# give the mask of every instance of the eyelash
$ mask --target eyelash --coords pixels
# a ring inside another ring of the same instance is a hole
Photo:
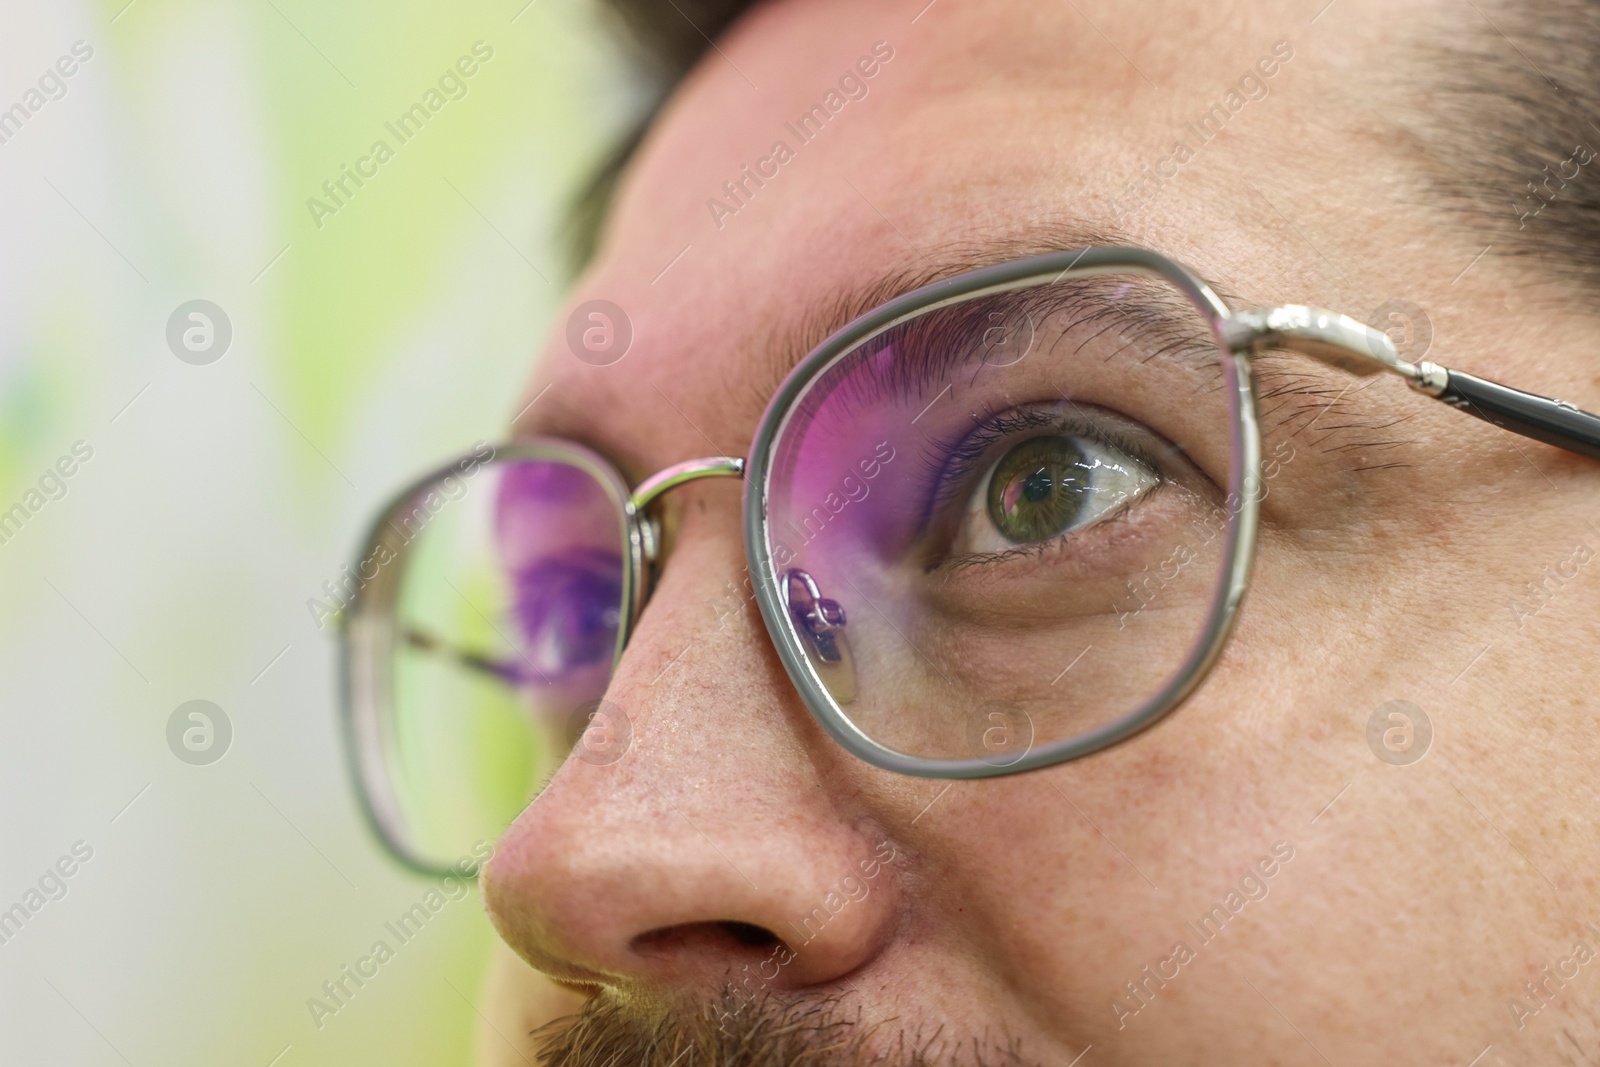
[[[1142,442],[1085,418],[1068,418],[1061,413],[1014,407],[992,411],[978,418],[978,426],[957,443],[943,450],[944,460],[933,473],[938,482],[924,523],[927,529],[936,529],[941,517],[953,503],[969,500],[974,488],[974,479],[985,475],[984,462],[993,456],[996,444],[1010,440],[1020,445],[1025,431],[1033,431],[1029,436],[1040,436],[1039,431],[1053,431],[1061,435],[1084,439],[1122,452],[1154,472],[1158,480],[1146,496],[1162,490],[1170,481],[1164,464]],[[1068,533],[1035,543],[1017,546],[1000,553],[978,553],[929,561],[928,571],[944,567],[956,568],[992,563],[1022,556],[1039,556],[1072,536]],[[1114,521],[1126,513],[1127,507],[1120,508],[1100,521]]]
[[[931,472],[939,483],[930,506],[929,518],[948,507],[952,499],[966,500],[971,490],[970,480],[995,444],[1026,431],[1050,430],[1065,436],[1081,438],[1121,451],[1159,474],[1163,471],[1163,463],[1140,442],[1086,419],[1067,418],[1059,413],[1011,407],[978,417],[978,426],[957,443],[943,450],[944,462]]]

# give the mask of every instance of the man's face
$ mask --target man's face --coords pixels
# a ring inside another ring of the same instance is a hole
[[[860,1035],[895,1062],[930,1040],[933,1062],[995,1062],[1014,1046],[1024,1062],[1101,1064],[1544,1063],[1600,1057],[1600,912],[1594,695],[1600,682],[1600,482],[1593,464],[1511,436],[1410,393],[1395,379],[1355,379],[1294,356],[1268,356],[1260,366],[1265,450],[1280,457],[1264,507],[1256,577],[1231,644],[1197,695],[1156,727],[1098,755],[1030,774],[955,784],[894,775],[849,757],[818,728],[788,680],[746,595],[738,483],[701,481],[667,497],[665,569],[606,695],[631,718],[632,746],[618,763],[570,761],[506,833],[484,878],[490,913],[516,955],[641,1033],[730,1010],[725,1030],[817,1009],[844,1023],[798,1041]],[[788,0],[758,11],[711,52],[658,122],[623,187],[600,256],[571,299],[614,301],[632,321],[633,346],[620,362],[597,368],[553,338],[521,429],[590,443],[635,480],[688,457],[745,454],[782,362],[835,328],[880,280],[1002,260],[1065,233],[1105,234],[1185,261],[1237,306],[1311,302],[1370,321],[1391,300],[1424,308],[1435,360],[1594,406],[1600,387],[1594,331],[1521,268],[1484,252],[1494,233],[1435,210],[1403,122],[1423,109],[1424,42],[1476,18],[1470,5],[1276,2],[1251,4]],[[489,1053],[504,1056],[557,1005],[516,964],[500,968]],[[1421,707],[1433,731],[1423,758],[1409,761],[1368,736],[1377,709],[1397,699]],[[846,102],[806,141],[790,125],[834,91]]]

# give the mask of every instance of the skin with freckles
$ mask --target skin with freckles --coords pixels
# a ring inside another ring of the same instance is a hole
[[[1600,473],[1599,464],[1511,435],[1413,394],[1393,377],[1353,378],[1290,354],[1260,360],[1265,449],[1286,443],[1263,505],[1256,574],[1233,640],[1199,692],[1159,725],[1101,754],[1029,774],[952,784],[878,771],[844,752],[817,727],[783,671],[752,602],[729,599],[744,577],[739,482],[698,481],[665,497],[666,564],[606,695],[632,718],[632,747],[614,764],[570,760],[503,836],[483,878],[487,906],[507,948],[493,968],[482,1056],[488,1064],[528,1063],[534,1029],[593,1000],[641,1021],[692,1017],[772,956],[801,917],[854,877],[861,888],[759,988],[785,1005],[833,1004],[883,1037],[938,1032],[954,1046],[1020,1047],[1025,1063],[1155,1065],[1600,1062],[1600,731]],[[886,276],[933,274],[1004,259],[1054,233],[1101,232],[1186,262],[1237,306],[1309,302],[1365,319],[1391,299],[1425,308],[1439,363],[1600,408],[1600,332],[1534,264],[1481,254],[1494,235],[1438,205],[1398,123],[1415,104],[1417,42],[1457,31],[1458,5],[1343,0],[1319,16],[1307,3],[1061,2],[779,0],[742,20],[679,89],[626,176],[600,250],[570,301],[613,300],[633,322],[632,349],[608,367],[573,359],[559,330],[533,378],[522,433],[565,435],[608,455],[632,481],[687,458],[745,454],[780,369],[859,309],[854,294]],[[892,53],[854,98],[733,212],[722,185],[755,163],[879,41]],[[1389,700],[1414,701],[1433,722],[1431,749],[1409,766],[1382,762],[1367,743],[1368,718]],[[1253,71],[1260,86],[1208,141],[1190,128]]]

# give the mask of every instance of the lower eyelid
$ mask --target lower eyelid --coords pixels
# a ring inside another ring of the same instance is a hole
[[[971,553],[950,558],[926,569],[929,574],[947,569],[951,572],[980,565],[1000,565],[1009,560],[1045,556],[1068,549],[1074,542],[1114,532],[1102,528],[1114,524],[1127,522],[1135,509],[1148,504],[1163,489],[1169,488],[1174,484],[1164,479],[1159,479],[1146,490],[1130,500],[1122,502],[1085,525],[1040,541],[1021,545],[999,552]]]

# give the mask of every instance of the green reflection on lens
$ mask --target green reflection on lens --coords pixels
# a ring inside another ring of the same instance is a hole
[[[395,742],[390,770],[417,847],[431,859],[449,860],[464,853],[474,841],[496,837],[526,803],[535,780],[560,757],[529,714],[529,697],[478,664],[518,663],[522,654],[508,642],[504,579],[495,561],[480,551],[480,531],[444,520],[419,540],[410,559],[399,613],[408,634],[418,635],[396,654],[393,705]]]

